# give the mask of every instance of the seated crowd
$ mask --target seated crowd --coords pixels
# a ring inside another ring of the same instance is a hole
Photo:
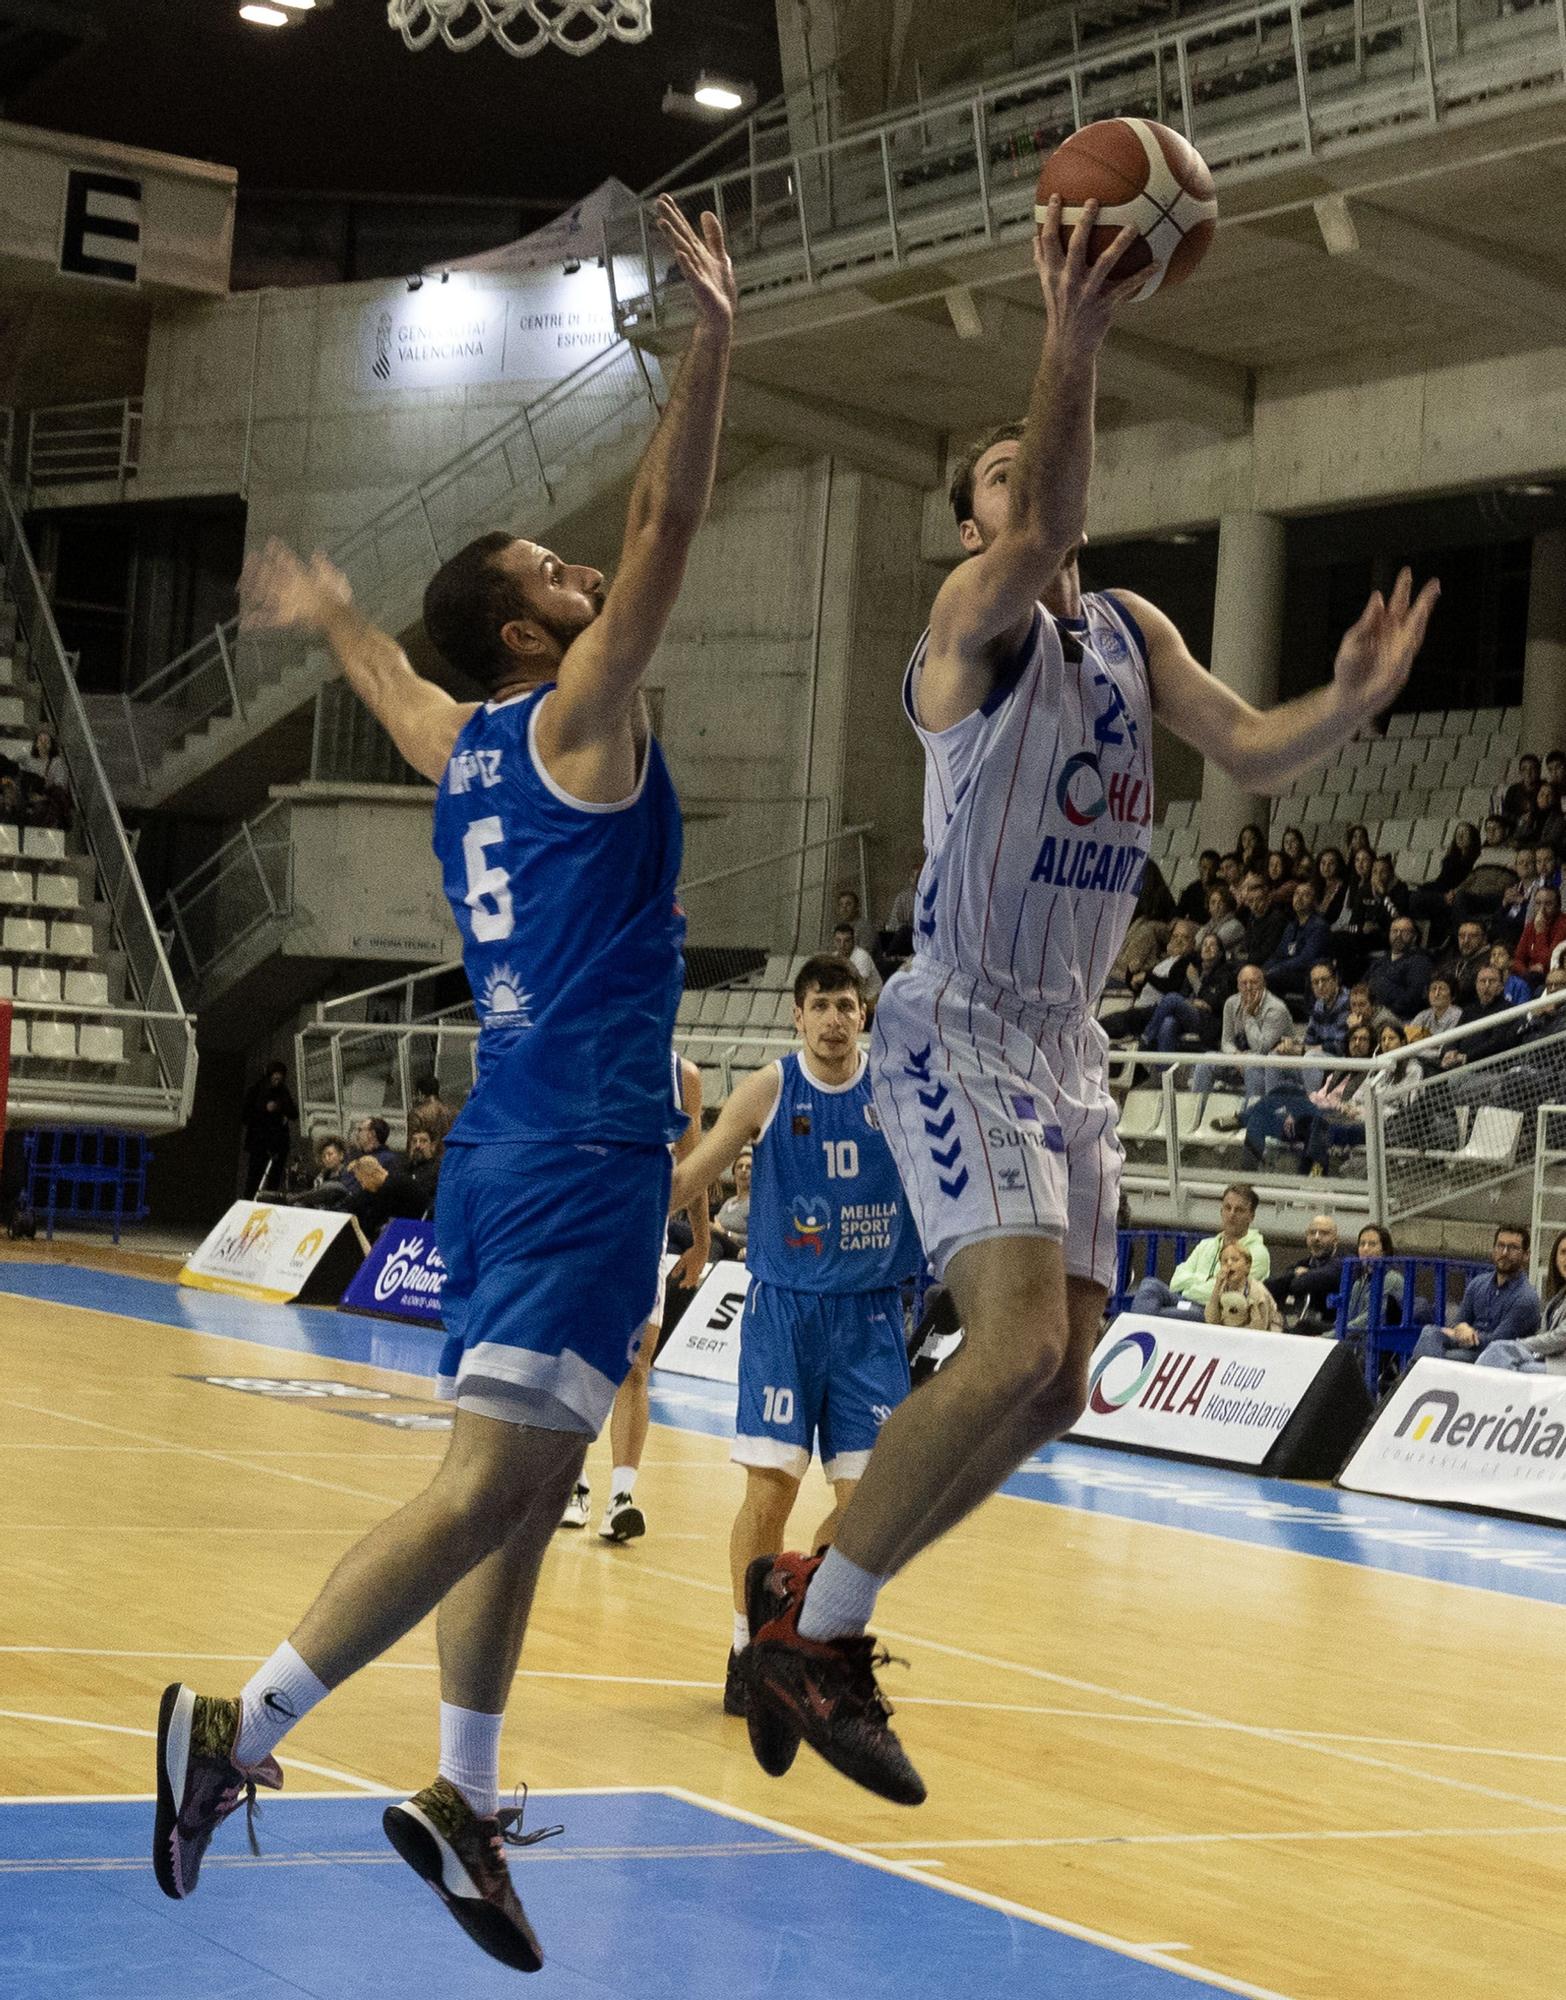
[[[1240,1091],[1244,1110],[1213,1128],[1242,1134],[1247,1160],[1261,1166],[1269,1140],[1297,1147],[1301,1173],[1326,1174],[1334,1147],[1352,1146],[1363,1131],[1362,1097],[1368,1072],[1333,1063],[1384,1054],[1401,1058],[1392,1073],[1399,1084],[1520,1049],[1529,1038],[1566,1031],[1566,1016],[1515,1020],[1511,1010],[1543,993],[1566,990],[1566,916],[1562,907],[1566,827],[1557,780],[1540,778],[1540,759],[1529,755],[1482,829],[1460,822],[1437,875],[1421,885],[1402,882],[1392,855],[1375,853],[1363,824],[1349,829],[1346,848],[1310,853],[1300,829],[1289,827],[1271,852],[1259,826],[1245,826],[1233,853],[1202,852],[1195,877],[1175,894],[1150,862],[1135,919],[1111,975],[1111,999],[1100,1020],[1119,1047],[1201,1055],[1190,1084],[1204,1095],[1216,1086]],[[1317,1058],[1309,1069],[1269,1069],[1255,1059],[1273,1054]],[[1460,1025],[1479,1030],[1456,1045],[1420,1046]],[[1566,753],[1552,752],[1545,765],[1566,780]]]

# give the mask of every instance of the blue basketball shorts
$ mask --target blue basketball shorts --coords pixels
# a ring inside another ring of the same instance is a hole
[[[742,1318],[737,1422],[731,1458],[741,1465],[778,1468],[801,1478],[817,1445],[828,1480],[860,1478],[882,1422],[910,1390],[900,1294],[895,1290],[829,1295],[784,1288],[757,1280],[750,1288]]]
[[[598,1434],[630,1366],[657,1294],[673,1166],[667,1147],[540,1141],[464,1145],[447,1142],[436,1208],[437,1245],[448,1272],[441,1300],[447,1337],[438,1368],[438,1393],[478,1413],[540,1428]]]

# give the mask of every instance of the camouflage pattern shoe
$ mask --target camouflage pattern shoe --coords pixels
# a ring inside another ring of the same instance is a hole
[[[524,1804],[492,1816],[478,1816],[453,1784],[439,1776],[431,1786],[383,1813],[383,1829],[397,1852],[436,1893],[465,1932],[487,1953],[512,1969],[536,1973],[543,1965],[543,1953],[510,1880],[505,1854],[506,1846],[527,1846],[564,1831],[559,1826],[521,1833]]]
[[[240,1729],[241,1709],[238,1699],[201,1696],[179,1682],[166,1688],[160,1705],[157,1736],[157,1796],[153,1850],[155,1875],[161,1889],[171,1898],[182,1899],[194,1893],[203,1857],[218,1826],[244,1802],[251,1852],[260,1853],[254,1829],[257,1785],[280,1791],[284,1778],[274,1757],[249,1768],[236,1764],[232,1754]]]

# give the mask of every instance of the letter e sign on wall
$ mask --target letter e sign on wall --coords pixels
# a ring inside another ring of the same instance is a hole
[[[95,170],[68,169],[59,263],[60,272],[134,286],[138,283],[141,236],[142,183],[138,180]]]

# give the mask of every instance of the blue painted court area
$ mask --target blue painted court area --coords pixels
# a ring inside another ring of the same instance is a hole
[[[1072,1995],[1072,2000],[1194,2000],[1226,1989],[818,1845],[663,1792],[534,1794],[528,1824],[564,1823],[566,1835],[512,1860],[513,1878],[546,1950],[546,1968],[525,1990],[560,2000],[818,2000],[951,2000],[954,1994]],[[432,1994],[517,1995],[519,1977],[480,1954],[384,1841],[379,1797],[285,1797],[264,1804],[259,1861],[230,1826],[220,1834],[193,1900],[175,1905],[156,1888],[147,1854],[152,1804],[148,1800],[0,1803],[0,1993],[68,2000],[427,2000]]]
[[[1061,1444],[1022,1469],[1004,1488],[1013,1497],[1369,1567],[1382,1571],[1566,1606],[1566,1533],[1556,1527],[1442,1509],[1095,1447]],[[333,1310],[263,1304],[161,1282],[57,1264],[7,1263],[0,1267],[0,1291],[331,1360],[349,1361],[431,1377],[442,1341],[430,1330]],[[733,1435],[734,1390],[653,1370],[653,1420],[671,1427],[723,1438]]]

